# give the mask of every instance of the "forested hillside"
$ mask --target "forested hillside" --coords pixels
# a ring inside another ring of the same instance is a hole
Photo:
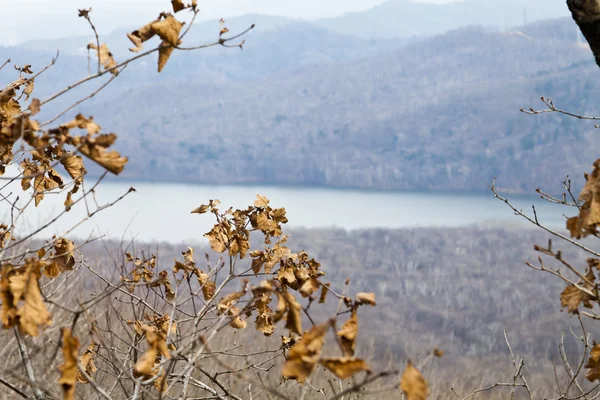
[[[161,77],[149,77],[155,66],[140,63],[128,67],[126,85],[108,87],[101,96],[77,110],[86,113],[93,108],[106,129],[122,132],[120,146],[132,158],[126,175],[133,179],[174,180],[209,183],[263,183],[408,190],[484,190],[495,175],[501,188],[524,192],[542,186],[549,190],[560,190],[560,179],[567,174],[578,177],[594,159],[594,126],[551,114],[533,117],[518,112],[521,107],[542,107],[539,96],[551,96],[558,106],[587,114],[600,113],[591,96],[598,88],[591,52],[576,41],[575,26],[569,18],[532,24],[521,29],[505,33],[476,27],[465,28],[427,39],[403,41],[356,39],[304,24],[292,24],[256,32],[244,50],[175,54]],[[69,51],[49,74],[57,85],[75,74],[86,75],[87,59]],[[10,55],[16,60],[34,58],[40,64],[47,58],[33,49],[1,49],[0,56]],[[40,86],[40,93],[53,88]],[[116,46],[115,55],[124,48]]]

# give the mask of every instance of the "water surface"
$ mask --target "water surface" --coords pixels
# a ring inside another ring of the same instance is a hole
[[[369,192],[315,188],[301,188],[258,186],[215,186],[186,184],[103,182],[97,189],[94,199],[89,199],[90,209],[113,201],[125,193],[132,186],[137,190],[118,203],[78,226],[71,235],[77,237],[102,234],[112,239],[133,238],[143,241],[195,242],[202,240],[202,234],[209,230],[212,222],[211,215],[190,214],[191,210],[211,199],[221,199],[223,209],[230,206],[241,208],[251,204],[258,194],[268,196],[273,207],[286,207],[291,227],[336,227],[350,230],[368,228],[457,227],[475,224],[501,225],[506,224],[526,224],[522,219],[516,216],[506,205],[489,194],[458,194],[383,192]],[[574,214],[574,209],[545,202],[538,197],[508,195],[509,199],[522,209],[531,214],[531,206],[535,205],[539,220],[553,228],[564,228],[564,214]],[[63,210],[64,194],[47,196],[38,209],[27,218],[26,223],[28,232],[34,226],[48,222]],[[53,229],[45,229],[41,234],[46,237],[56,234],[61,234],[74,226],[86,216],[86,207],[82,203],[59,219]],[[4,201],[0,206],[0,216],[8,215],[8,205]],[[19,184],[11,189],[20,192]]]

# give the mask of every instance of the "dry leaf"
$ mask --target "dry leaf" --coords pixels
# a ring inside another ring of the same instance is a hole
[[[142,357],[138,360],[134,366],[134,372],[136,376],[151,377],[155,375],[154,367],[158,356],[162,355],[166,358],[170,358],[170,354],[166,344],[166,335],[162,332],[158,332],[155,328],[144,326],[142,328],[145,334],[147,342],[149,347]]]
[[[128,49],[133,52],[140,52],[143,48],[143,43],[153,37],[155,33],[152,28],[152,26],[155,22],[159,22],[156,20],[149,23],[143,27],[138,30],[134,31],[126,35],[135,46],[134,48]]]
[[[591,382],[598,380],[600,380],[600,345],[594,343],[594,346],[590,352],[589,358],[585,366],[588,370],[586,373],[586,378]]]
[[[320,287],[320,283],[316,277],[311,277],[305,281],[301,286],[299,289],[299,291],[303,297],[309,297],[313,295],[319,288]]]
[[[297,301],[293,295],[286,291],[283,294],[287,311],[285,328],[290,330],[290,331],[300,335],[302,333],[301,320],[301,305]]]
[[[177,46],[178,44],[179,34],[184,24],[176,19],[172,15],[168,14],[165,18],[159,21],[152,23],[151,27],[152,31],[156,34],[165,42],[171,46]]]
[[[260,208],[265,207],[269,204],[269,200],[267,197],[257,194],[257,198],[254,202],[254,207]]]
[[[356,339],[358,331],[358,322],[356,309],[352,310],[351,318],[344,323],[341,328],[337,333],[337,335],[340,339],[341,349],[344,355],[345,356],[349,357],[354,355]]]
[[[428,384],[418,369],[414,367],[410,361],[407,366],[401,377],[400,386],[405,395],[407,400],[426,400],[429,393]]]
[[[159,74],[163,69],[174,50],[174,47],[170,46],[167,42],[163,41],[160,48],[159,49],[158,70]]]
[[[360,359],[352,357],[330,357],[326,358],[323,358],[318,362],[340,379],[344,380],[349,378],[362,371],[370,371],[370,369],[366,362]]]
[[[590,301],[592,298],[587,294],[575,286],[567,286],[560,295],[561,305],[562,308],[567,307],[569,313],[574,314],[578,314],[578,309],[581,302],[587,308],[592,308],[593,306]]]
[[[205,300],[210,300],[214,295],[216,289],[216,285],[214,281],[209,280],[210,276],[204,273],[197,268],[194,272],[197,276],[198,281],[201,286],[203,294]]]
[[[176,13],[186,8],[186,5],[180,0],[171,0],[173,11]]]
[[[98,352],[99,346],[96,342],[92,340],[92,341],[85,351],[80,357],[80,362],[82,366],[86,373],[90,376],[98,370],[95,364],[95,358]],[[81,383],[88,383],[88,381],[80,371],[78,371],[77,376],[77,381]]]
[[[77,380],[78,371],[77,370],[77,358],[79,346],[79,342],[77,338],[72,336],[70,328],[62,328],[63,354],[64,361],[62,365],[59,366],[60,376],[58,383],[62,386],[64,398],[64,400],[73,400],[75,396],[75,388]]]
[[[321,304],[325,303],[327,295],[329,291],[330,283],[328,283],[323,285],[322,285],[320,297],[318,303]]]
[[[356,295],[356,300],[358,304],[375,306],[376,305],[375,294],[373,293],[365,293],[361,292]]]
[[[71,178],[75,180],[80,180],[87,172],[84,166],[82,157],[70,152],[66,152],[63,156],[60,161],[63,166]]]
[[[47,310],[42,297],[39,286],[39,281],[43,264],[40,260],[28,259],[23,267],[16,269],[10,265],[3,266],[2,273],[2,278],[0,281],[0,298],[2,301],[2,321],[5,328],[9,328],[13,326],[18,326],[22,333],[32,336],[38,336],[40,332],[40,327],[50,326],[52,322],[51,315]],[[22,305],[19,307],[21,301],[23,301]]]
[[[580,193],[579,200],[583,202],[578,216],[567,219],[567,228],[570,232],[572,237],[580,239],[596,232],[598,224],[600,224],[600,158],[593,165],[593,170],[591,174],[585,174],[586,183]]]
[[[325,322],[325,324],[314,326],[306,333],[302,337],[298,342],[291,347],[288,357],[282,369],[282,376],[286,379],[295,379],[300,383],[304,383],[306,379],[314,370],[320,357],[322,347],[324,343],[324,339],[330,324]]]
[[[100,63],[104,66],[105,70],[113,69],[110,71],[113,75],[117,75],[119,71],[115,68],[117,64],[113,56],[108,47],[104,42],[98,50],[97,44],[91,43],[86,47],[89,49],[95,50],[95,54],[99,57]]]

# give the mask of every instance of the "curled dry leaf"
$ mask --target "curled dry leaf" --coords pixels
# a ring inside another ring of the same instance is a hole
[[[410,360],[402,375],[400,383],[400,387],[406,397],[407,400],[426,400],[429,393],[428,385],[425,379],[417,368],[413,366]]]
[[[320,287],[320,283],[316,277],[309,277],[302,285],[299,289],[299,291],[303,297],[309,297],[313,295],[319,288]]]
[[[295,333],[300,335],[302,333],[301,318],[301,305],[297,301],[293,295],[287,291],[283,292],[283,297],[285,301],[285,305],[287,313],[286,318],[286,323],[285,328]],[[279,310],[279,304],[278,307]]]
[[[39,285],[39,280],[41,276],[41,269],[43,265],[41,261],[33,259],[27,259],[25,265],[17,270],[11,265],[4,265],[2,269],[2,277],[0,281],[0,300],[2,300],[2,320],[5,330],[16,325],[24,333],[31,336],[38,336],[41,328],[51,325],[52,319],[44,303]]]
[[[370,372],[370,368],[364,360],[353,357],[330,357],[326,358],[323,358],[318,362],[340,379],[344,380],[349,378],[362,371],[366,371]]]
[[[585,367],[587,369],[585,377],[591,382],[593,382],[600,379],[600,346],[594,342],[594,346],[590,352],[589,358],[585,366]]]
[[[224,297],[217,305],[217,310],[218,314],[226,313],[231,319],[230,325],[236,329],[245,329],[248,323],[240,318],[240,308],[233,306],[238,300],[247,293],[243,291],[241,292],[237,292],[231,293]]]
[[[113,75],[117,75],[119,71],[116,67],[117,63],[114,58],[107,45],[104,43],[98,48],[96,44],[91,43],[86,47],[90,50],[95,50],[95,54],[99,57],[101,63],[104,67],[105,70],[112,70],[110,71]]]
[[[300,383],[304,383],[306,379],[314,370],[319,360],[326,333],[330,325],[328,322],[324,324],[315,326],[305,333],[299,341],[291,347],[288,357],[282,369],[282,376],[286,379],[292,379],[296,380]]]
[[[210,276],[198,269],[195,269],[194,272],[196,274],[198,281],[201,286],[201,289],[205,300],[210,300],[214,296],[216,289],[216,285],[214,281],[209,280]]]
[[[322,285],[321,291],[318,303],[321,304],[325,303],[326,302],[326,298],[329,291],[330,283],[329,283]]]
[[[41,109],[41,102],[39,99],[35,98],[33,98],[28,108],[30,111],[32,116],[33,116],[39,113]]]
[[[82,367],[85,371],[90,376],[98,370],[95,364],[95,358],[98,352],[99,346],[96,342],[92,340],[90,344],[84,352],[79,359]],[[78,371],[77,376],[77,381],[81,383],[89,383],[82,373]]]
[[[593,308],[591,301],[595,300],[595,296],[589,295],[594,291],[593,283],[596,279],[593,270],[593,266],[590,265],[585,276],[586,280],[582,280],[578,282],[579,287],[575,286],[567,286],[561,294],[560,299],[562,308],[567,307],[569,313],[574,314],[578,314],[578,308],[581,303],[587,308]]]
[[[562,308],[567,308],[569,313],[574,314],[579,314],[579,305],[583,303],[584,307],[589,308],[594,308],[591,302],[592,298],[586,293],[581,290],[575,286],[567,286],[560,295],[561,305]]]
[[[94,122],[93,117],[87,118],[81,114],[78,114],[74,119],[60,126],[70,129],[78,128],[81,129],[85,129],[89,135],[93,135],[98,133],[101,131],[101,127]]]
[[[28,81],[24,90],[23,89],[23,93],[25,96],[25,100],[28,100],[30,96],[33,92],[34,88],[34,79],[32,79]]]
[[[167,271],[161,271],[158,276],[158,279],[148,286],[152,287],[156,287],[163,286],[165,291],[166,297],[169,301],[173,301],[175,297],[175,293],[169,280]]]
[[[87,172],[84,166],[83,159],[81,156],[78,156],[71,152],[65,152],[60,161],[64,168],[72,179],[77,180],[81,180]]]
[[[182,0],[171,0],[171,2],[174,13],[176,13],[184,9],[192,7],[192,5],[185,5]]]
[[[356,300],[358,304],[363,305],[367,305],[376,306],[375,294],[373,293],[365,293],[361,292],[356,295]]]
[[[345,356],[349,357],[354,356],[356,339],[358,331],[358,324],[357,313],[356,309],[353,309],[351,315],[350,319],[345,322],[337,333],[342,352]]]
[[[254,202],[254,207],[260,208],[265,207],[269,204],[269,200],[266,196],[262,196],[258,194],[257,193],[257,198]]]
[[[63,356],[64,361],[62,365],[59,365],[60,377],[57,382],[62,386],[63,392],[63,400],[73,400],[75,397],[75,388],[77,381],[78,370],[77,369],[77,359],[79,346],[79,342],[77,338],[72,336],[71,330],[67,328],[62,328]]]
[[[117,151],[107,151],[107,148],[114,143],[117,136],[113,134],[105,135],[100,135],[95,138],[90,137],[91,133],[86,137],[69,137],[67,141],[70,144],[78,148],[81,153],[110,172],[116,175],[120,174],[128,160],[126,157],[122,157]],[[89,132],[98,132],[99,130],[94,123],[93,125],[86,125]]]
[[[161,355],[166,358],[170,358],[170,354],[166,344],[166,335],[162,332],[157,331],[155,328],[149,327],[144,325],[143,328],[149,348],[144,354],[136,363],[134,366],[134,372],[136,376],[150,377],[154,376],[157,372],[154,367],[159,356]]]
[[[589,235],[597,232],[597,227],[600,222],[600,158],[593,164],[593,170],[591,174],[585,174],[586,183],[580,193],[579,200],[583,202],[578,215],[567,220],[567,228],[570,232],[571,236],[580,239]]]
[[[211,231],[203,235],[209,240],[209,243],[212,249],[217,252],[222,253],[227,250],[227,246],[229,242],[228,231],[227,225],[224,224],[224,221],[214,226]]]

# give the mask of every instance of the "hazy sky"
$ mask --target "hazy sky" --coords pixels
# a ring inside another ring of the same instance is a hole
[[[92,7],[94,19],[101,31],[108,32],[121,27],[129,27],[143,24],[148,19],[156,16],[159,12],[170,8],[170,0],[0,0],[0,13],[2,20],[0,27],[0,44],[12,44],[31,39],[62,37],[71,34],[87,34],[85,22],[77,18],[77,9]],[[234,16],[249,13],[258,13],[308,19],[340,15],[346,12],[365,10],[381,3],[385,0],[199,0],[202,19],[210,19]],[[446,2],[452,0],[419,0],[431,2]]]

